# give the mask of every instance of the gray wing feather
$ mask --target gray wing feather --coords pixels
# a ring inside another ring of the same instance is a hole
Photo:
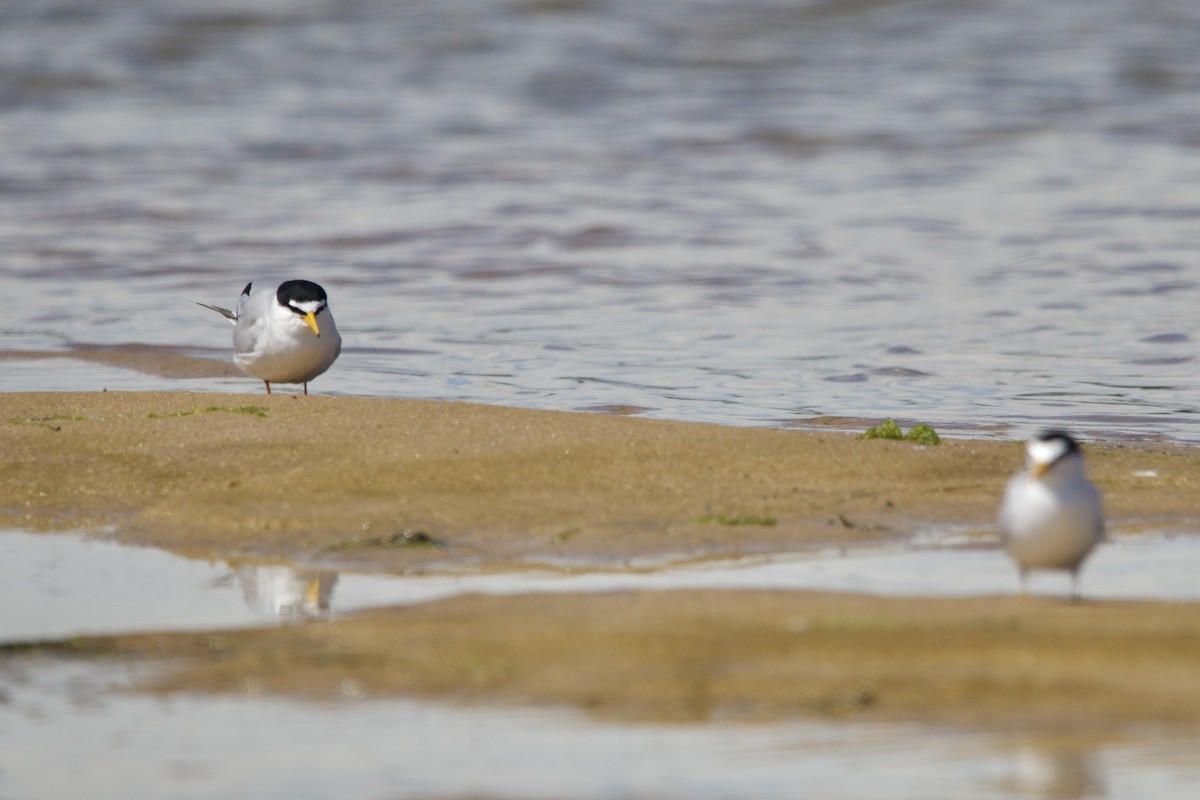
[[[196,304],[212,310],[222,315],[233,323],[236,323],[238,317],[236,313],[228,309],[196,301]]]

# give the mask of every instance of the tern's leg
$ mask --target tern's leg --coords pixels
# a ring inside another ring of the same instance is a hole
[[[1071,602],[1078,602],[1081,600],[1080,585],[1080,571],[1077,569],[1071,571],[1071,583],[1072,587],[1071,594]]]
[[[303,387],[303,392],[306,397],[308,394],[307,386],[307,382],[304,382]]]
[[[270,382],[264,380],[264,383],[266,387],[266,391],[269,396],[271,393],[271,389]]]

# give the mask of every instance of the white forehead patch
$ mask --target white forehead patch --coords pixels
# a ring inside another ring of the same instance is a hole
[[[325,304],[323,301],[315,300],[301,302],[289,301],[288,306],[306,313],[310,312],[316,314]]]
[[[1069,449],[1069,443],[1060,437],[1047,440],[1032,440],[1026,445],[1027,452],[1031,460],[1036,464],[1049,465],[1065,454]]]

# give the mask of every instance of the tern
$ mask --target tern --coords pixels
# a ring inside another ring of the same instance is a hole
[[[244,373],[262,379],[270,395],[272,383],[300,383],[304,385],[304,394],[308,395],[308,382],[325,372],[335,361],[341,351],[341,339],[331,312],[325,290],[317,284],[306,280],[291,280],[281,283],[273,292],[260,290],[252,293],[253,282],[246,285],[238,301],[236,311],[204,303],[197,303],[221,314],[233,323],[234,364]]]
[[[1082,452],[1077,441],[1067,432],[1050,430],[1027,442],[1027,467],[1012,478],[1008,484],[1000,511],[1000,526],[1006,550],[1019,569],[1023,594],[1028,574],[1031,570],[1064,570],[1070,572],[1072,580],[1071,600],[1079,600],[1079,573],[1084,562],[1093,549],[1104,537],[1104,521],[1100,491],[1087,477]]]

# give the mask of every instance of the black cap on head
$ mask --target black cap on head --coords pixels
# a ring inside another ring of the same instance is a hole
[[[1069,433],[1063,430],[1051,429],[1042,432],[1036,437],[1038,441],[1046,442],[1059,440],[1065,444],[1064,454],[1079,450],[1079,445],[1076,439]]]
[[[287,307],[297,303],[314,302],[312,301],[327,302],[327,296],[325,290],[317,284],[306,280],[289,280],[279,285],[277,292],[277,300],[280,305]]]

